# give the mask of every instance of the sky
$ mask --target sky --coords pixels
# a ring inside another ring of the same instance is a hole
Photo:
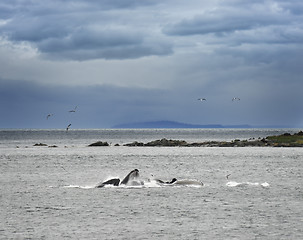
[[[71,123],[73,128],[109,128],[118,124],[138,122],[166,120],[192,124],[207,124],[267,126],[303,127],[303,25],[303,0],[143,0],[51,0],[5,0],[0,3],[0,128],[64,128]],[[232,101],[235,96],[241,100]],[[197,101],[204,97],[207,101]],[[76,112],[68,112],[76,107]],[[47,119],[47,114],[53,114]]]

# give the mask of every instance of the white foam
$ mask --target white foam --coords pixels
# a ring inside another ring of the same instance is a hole
[[[227,183],[226,182],[226,186],[231,187],[235,187],[241,184],[241,183],[236,182],[232,181],[231,181]]]
[[[269,183],[265,182],[260,184],[262,185],[260,186],[265,187],[269,187],[271,185]]]
[[[91,189],[96,187],[94,186],[87,186],[73,185],[70,185],[66,186],[62,186],[65,188],[74,188],[87,189]]]
[[[269,183],[265,182],[264,183],[252,182],[241,182],[229,181],[231,182],[227,182],[226,185],[226,186],[230,187],[245,186],[257,186],[268,187],[270,186]]]

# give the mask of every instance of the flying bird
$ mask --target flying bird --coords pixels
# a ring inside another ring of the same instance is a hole
[[[53,114],[48,114],[46,118],[48,120],[49,117],[53,116]]]
[[[69,112],[73,113],[71,112],[76,112],[77,107],[77,105],[74,109],[69,111]]]
[[[229,175],[226,175],[226,179],[228,179],[231,174],[227,174]]]
[[[66,131],[68,131],[71,125],[72,124],[69,124],[66,129]]]
[[[240,98],[236,97],[235,97],[231,99],[233,100],[232,101],[238,100],[239,102]]]
[[[198,98],[198,100],[202,102],[202,101],[206,101],[206,98]]]

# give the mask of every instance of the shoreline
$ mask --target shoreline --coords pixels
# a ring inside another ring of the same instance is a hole
[[[133,147],[303,147],[303,132],[299,131],[300,132],[292,134],[288,133],[285,133],[281,135],[273,136],[268,136],[264,138],[255,139],[253,138],[246,140],[241,140],[237,139],[230,141],[209,141],[189,143],[183,140],[173,140],[164,138],[146,143],[134,141],[135,142],[125,144],[122,146]],[[99,141],[88,145],[89,147],[102,146],[111,146],[106,142]],[[118,143],[113,146],[120,146]]]

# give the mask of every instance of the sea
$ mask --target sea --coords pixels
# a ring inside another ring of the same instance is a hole
[[[195,142],[214,140],[226,141],[263,138],[267,136],[298,132],[301,129],[87,129],[53,130],[37,129],[0,129],[0,208],[0,239],[136,239],[140,240],[169,239],[303,239],[303,148],[250,147],[128,147],[123,145],[136,141],[145,143],[162,138]],[[98,184],[112,178],[123,178],[134,169],[139,169],[140,185],[125,185],[96,188]],[[181,185],[160,185],[155,179],[169,181],[173,178],[189,183]],[[95,147],[87,146],[97,141],[108,142],[109,146]],[[200,181],[204,184],[190,184]]]

